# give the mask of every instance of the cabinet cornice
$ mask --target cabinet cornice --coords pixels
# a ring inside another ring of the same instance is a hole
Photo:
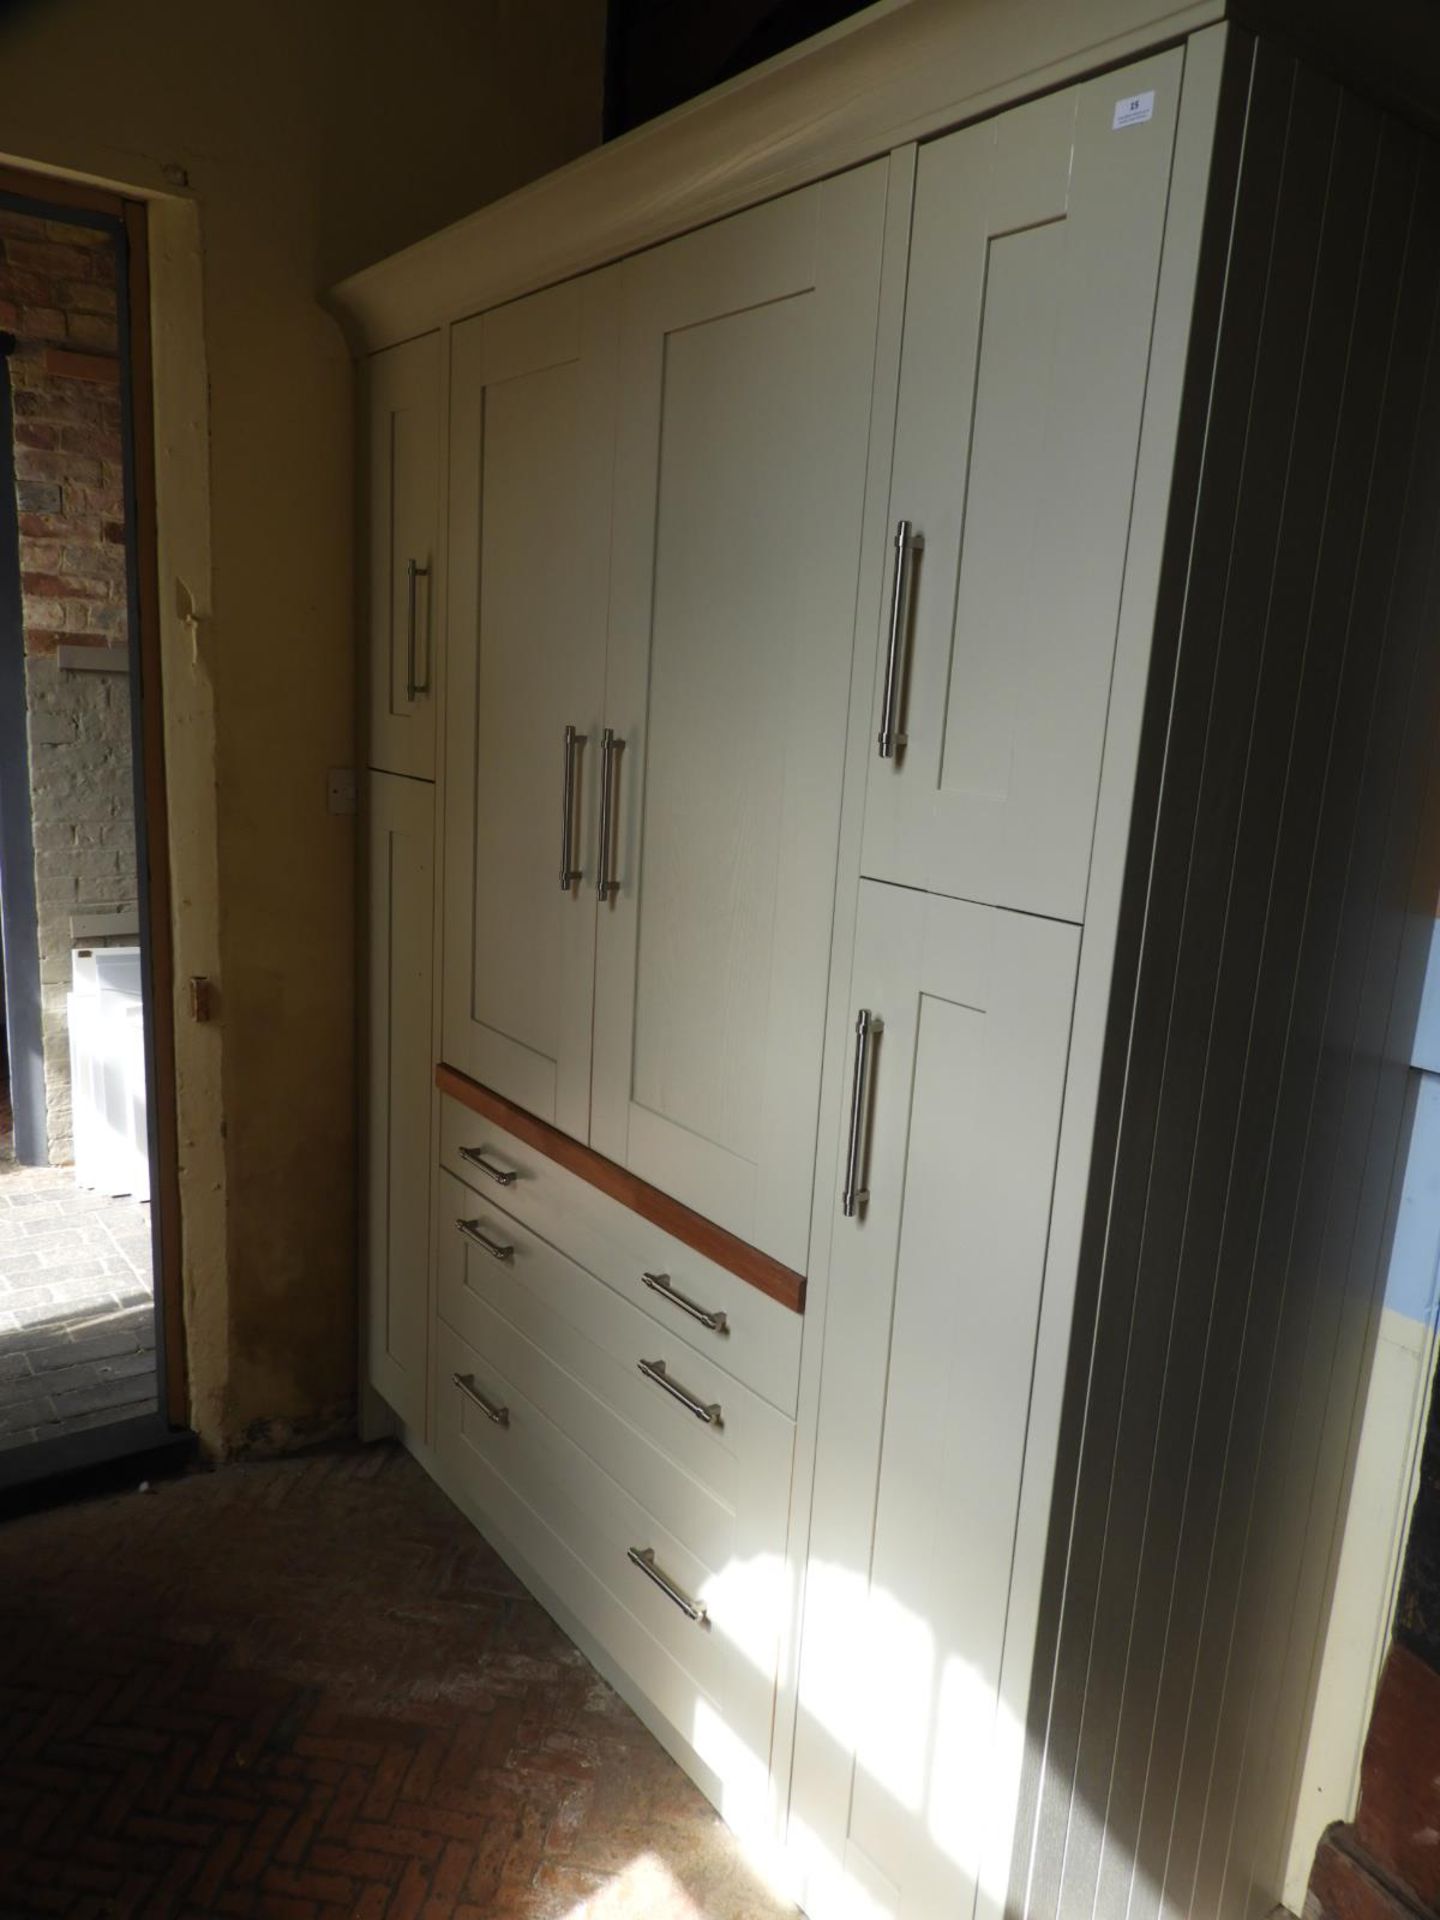
[[[1224,18],[1226,0],[1088,0],[1084,7],[1043,0],[892,0],[792,50],[337,284],[328,297],[360,353],[371,352],[513,299],[840,170],[1190,34]]]

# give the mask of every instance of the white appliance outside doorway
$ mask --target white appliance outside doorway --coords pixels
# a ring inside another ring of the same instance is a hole
[[[75,1176],[78,1184],[111,1195],[126,1194],[141,1202],[149,1199],[149,1164],[143,1004],[139,946],[76,949],[72,958],[72,988],[66,999],[71,1064]]]

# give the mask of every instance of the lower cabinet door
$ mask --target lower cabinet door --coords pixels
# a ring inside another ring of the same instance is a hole
[[[427,782],[373,772],[368,777],[366,816],[368,1045],[366,1050],[367,1112],[365,1187],[366,1350],[369,1381],[380,1395],[417,1434],[425,1429],[432,1087],[432,1010],[434,788]]]
[[[999,1677],[1078,949],[1078,929],[1062,923],[864,881],[857,930],[848,1126],[843,1131],[822,1380],[815,1489],[802,1641],[792,1831],[812,1877],[807,1906],[817,1916],[854,1908],[913,1919],[970,1915],[994,1804]]]

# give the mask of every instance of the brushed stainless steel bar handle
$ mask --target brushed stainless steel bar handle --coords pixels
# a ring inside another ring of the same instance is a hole
[[[641,1274],[643,1284],[677,1306],[683,1312],[710,1330],[722,1334],[728,1333],[728,1319],[724,1310],[707,1310],[676,1289],[667,1274],[647,1272]]]
[[[577,748],[585,745],[588,736],[577,732],[573,725],[567,725],[564,730],[564,753],[562,851],[560,874],[561,891],[569,891],[573,884],[583,878],[583,870],[573,865],[573,827],[575,796],[575,757]]]
[[[703,1403],[669,1376],[664,1360],[650,1361],[642,1358],[638,1362],[638,1369],[643,1376],[660,1387],[706,1425],[723,1426],[722,1409],[719,1403]]]
[[[430,568],[428,564],[421,566],[412,557],[407,564],[407,697],[412,703],[418,694],[430,692],[430,659],[427,645],[426,676],[423,682],[417,679],[417,647],[418,619],[417,615],[418,581],[421,577],[429,578]]]
[[[488,1158],[485,1149],[461,1146],[459,1150],[460,1157],[483,1172],[502,1187],[509,1187],[517,1181],[518,1173],[514,1170],[504,1168]]]
[[[513,1245],[492,1239],[481,1230],[478,1220],[459,1218],[455,1223],[458,1231],[465,1237],[482,1248],[496,1260],[506,1263],[512,1262],[515,1250]]]
[[[871,1043],[873,1038],[883,1032],[883,1020],[862,1008],[857,1015],[851,1107],[845,1178],[842,1194],[842,1212],[845,1218],[853,1217],[859,1207],[868,1201],[869,1190],[860,1186],[864,1147],[865,1117],[868,1100]]]
[[[453,1384],[463,1392],[484,1414],[491,1422],[499,1426],[508,1427],[510,1421],[509,1408],[490,1401],[476,1386],[473,1375],[463,1375],[457,1372],[452,1375]]]
[[[708,1625],[708,1614],[706,1608],[686,1595],[657,1565],[653,1549],[632,1547],[627,1550],[627,1558],[645,1574],[686,1616],[697,1624]]]
[[[903,683],[905,638],[909,630],[914,558],[924,547],[924,535],[915,531],[908,519],[901,518],[897,523],[895,538],[895,560],[886,667],[878,744],[879,756],[883,759],[893,758],[898,745],[905,745],[905,736],[899,732],[899,706]]]
[[[597,896],[606,902],[619,885],[611,876],[612,846],[612,818],[614,795],[614,762],[626,743],[617,737],[612,729],[607,727],[602,734],[602,767],[600,813],[600,833],[597,876]]]

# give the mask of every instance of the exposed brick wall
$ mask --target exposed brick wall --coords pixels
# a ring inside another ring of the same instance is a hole
[[[65,999],[70,980],[74,918],[118,916],[116,938],[128,938],[138,907],[129,683],[126,671],[82,672],[61,665],[60,648],[117,649],[127,645],[126,563],[118,340],[119,260],[110,233],[0,210],[0,328],[15,334],[18,343],[10,362],[15,418],[14,453],[19,522],[49,1149],[53,1163],[71,1158],[71,1117]]]

